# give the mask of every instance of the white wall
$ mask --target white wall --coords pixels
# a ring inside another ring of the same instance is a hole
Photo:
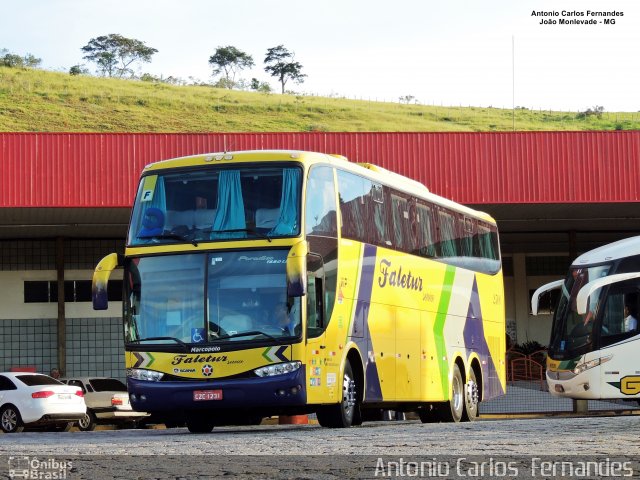
[[[34,319],[57,318],[57,303],[24,303],[24,281],[56,281],[56,270],[33,270],[31,271],[0,271],[0,319]],[[108,310],[102,311],[94,311],[91,302],[66,302],[65,307],[65,318],[95,318],[122,317],[122,302],[110,302]],[[65,275],[65,280],[90,280],[93,274],[93,270],[66,270]],[[113,279],[122,279],[122,269],[111,274]]]

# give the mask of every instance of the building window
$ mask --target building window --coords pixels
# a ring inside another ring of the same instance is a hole
[[[57,281],[24,281],[24,303],[57,303],[58,297]],[[71,280],[65,282],[65,302],[92,302],[91,289],[92,282],[89,280]],[[111,301],[122,301],[122,280],[110,280],[108,287],[108,299]]]

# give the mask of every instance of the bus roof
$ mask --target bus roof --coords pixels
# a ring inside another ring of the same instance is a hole
[[[636,236],[618,241],[596,248],[577,257],[572,264],[572,267],[577,267],[584,266],[588,264],[597,264],[631,256],[640,255],[640,236]]]
[[[357,163],[351,162],[342,155],[292,150],[252,150],[250,151],[220,152],[181,157],[157,162],[145,166],[144,172],[156,170],[211,164],[226,164],[239,162],[264,161],[296,161],[306,163],[328,163],[346,170],[357,173],[374,181],[406,192],[437,204],[486,221],[495,225],[495,220],[487,213],[475,210],[430,192],[422,183],[370,163]]]

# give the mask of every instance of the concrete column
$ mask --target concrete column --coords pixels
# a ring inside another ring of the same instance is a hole
[[[64,241],[62,237],[56,238],[56,260],[57,282],[57,353],[58,367],[63,375],[67,375],[66,362],[66,334],[65,311],[65,292],[64,283],[65,279],[64,270]]]
[[[528,340],[529,304],[529,298],[527,285],[526,266],[525,254],[520,253],[513,255],[514,291],[515,314],[516,324],[516,331],[517,339],[512,339],[515,343],[522,344]]]

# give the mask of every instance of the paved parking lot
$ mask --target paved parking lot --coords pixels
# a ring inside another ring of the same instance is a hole
[[[422,424],[418,421],[397,421],[366,423],[360,427],[348,429],[325,429],[315,425],[266,425],[250,427],[218,427],[210,434],[192,435],[185,429],[105,430],[50,433],[28,432],[0,436],[0,475],[8,479],[9,467],[19,462],[27,466],[30,478],[63,478],[72,480],[145,479],[254,478],[258,479],[377,478],[381,476],[458,478],[480,476],[484,478],[571,478],[572,475],[543,475],[543,471],[532,472],[532,461],[553,467],[568,459],[573,462],[597,461],[597,468],[607,469],[618,459],[636,479],[640,474],[640,444],[638,438],[640,415],[619,415],[604,417],[549,417],[525,419],[482,420],[472,423],[450,424]],[[602,470],[585,478],[603,478],[610,470]]]
[[[640,414],[602,417],[550,417],[525,419],[488,420],[458,424],[422,424],[418,421],[364,423],[362,427],[347,429],[325,429],[315,425],[266,425],[251,427],[216,427],[211,434],[200,435],[190,434],[185,428],[140,430],[103,430],[91,432],[61,432],[57,433],[25,432],[18,434],[0,435],[0,455],[54,455],[63,453],[69,455],[155,455],[159,454],[194,455],[214,452],[220,455],[414,455],[476,454],[483,455],[541,455],[566,453],[569,446],[585,455],[609,455],[621,453],[640,455],[638,436],[640,429]]]

